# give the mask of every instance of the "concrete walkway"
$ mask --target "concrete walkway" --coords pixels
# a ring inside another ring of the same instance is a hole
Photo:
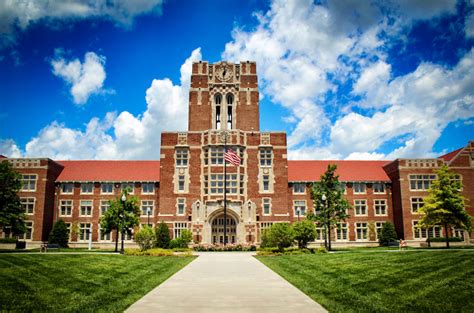
[[[324,308],[282,278],[253,257],[251,253],[227,252],[217,253],[200,253],[199,257],[169,279],[154,289],[130,307],[126,312],[262,312],[296,312],[300,313],[307,312],[327,312]]]

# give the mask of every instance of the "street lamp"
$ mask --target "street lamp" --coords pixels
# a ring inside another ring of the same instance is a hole
[[[324,242],[325,240],[325,245],[326,249],[328,247],[327,243],[328,239],[328,236],[331,234],[328,234],[328,221],[326,221],[325,226],[325,235]],[[323,209],[324,207],[327,199],[325,194],[323,194],[321,198],[321,199],[323,203]],[[328,212],[327,212],[328,214],[330,213]]]
[[[299,223],[300,212],[300,208],[297,208],[296,212],[297,210],[297,220]]]
[[[125,193],[124,193],[121,198],[122,204],[123,204],[122,217],[122,225],[121,232],[122,236],[121,241],[121,249],[120,254],[124,254],[124,239],[125,221],[125,207],[126,197]]]
[[[149,208],[147,208],[147,212],[148,220],[147,225],[150,226],[150,219],[151,209]]]

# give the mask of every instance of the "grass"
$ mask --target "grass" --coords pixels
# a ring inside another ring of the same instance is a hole
[[[90,254],[53,255],[49,254],[1,254],[0,259],[0,311],[20,311],[105,312],[118,312],[124,310],[151,290],[193,260],[195,257],[145,257]]]
[[[331,312],[474,312],[474,251],[433,251],[425,250],[423,251],[393,252],[353,252],[307,255],[262,256],[256,257],[262,262]]]

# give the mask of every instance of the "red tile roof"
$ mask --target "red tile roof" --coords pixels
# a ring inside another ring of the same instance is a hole
[[[463,148],[460,148],[458,149],[446,154],[439,157],[440,158],[447,162],[451,161]]]
[[[65,167],[57,179],[58,182],[71,181],[107,181],[112,182],[131,181],[147,181],[154,182],[160,180],[160,161],[109,161],[90,160],[86,161],[56,161]]]
[[[314,160],[306,160],[300,161],[296,160],[294,161],[288,161],[288,182],[308,182],[319,181],[322,174],[326,171],[329,164],[336,164],[337,168],[336,172],[339,176],[339,181],[390,181],[390,179],[382,167],[391,161],[374,161],[330,160],[324,161]]]

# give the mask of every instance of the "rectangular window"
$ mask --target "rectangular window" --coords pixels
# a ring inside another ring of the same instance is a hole
[[[183,198],[177,198],[177,215],[184,215],[185,213],[185,199]]]
[[[121,186],[122,192],[124,192],[126,190],[128,194],[134,194],[134,183],[122,183]]]
[[[347,183],[341,182],[340,181],[339,186],[340,190],[342,190],[344,194],[347,194]]]
[[[70,216],[72,215],[73,201],[71,200],[61,200],[60,203],[60,215],[65,216]]]
[[[225,164],[223,163],[224,157],[223,159],[224,152],[224,148],[222,147],[211,147],[209,150],[211,165],[221,165]]]
[[[179,222],[175,222],[173,227],[174,237],[175,239],[180,237],[181,235],[182,230],[187,229],[187,223]]]
[[[29,221],[25,221],[26,231],[24,234],[20,234],[18,237],[19,239],[26,240],[30,240],[32,239],[33,223],[34,222]]]
[[[387,207],[386,200],[384,199],[376,199],[378,200],[374,200],[374,207],[375,215],[387,215]]]
[[[34,214],[35,205],[35,201],[36,199],[32,197],[28,197],[30,198],[20,198],[20,202],[24,212],[26,213],[24,214]]]
[[[353,186],[353,190],[354,194],[365,194],[366,192],[366,184],[364,183],[354,183]]]
[[[375,222],[376,237],[377,239],[379,238],[379,234],[383,226],[383,224],[386,222]]]
[[[368,230],[367,223],[363,222],[359,223],[356,223],[355,232],[356,230],[356,240],[367,240],[368,238]]]
[[[269,191],[270,189],[270,180],[269,175],[263,175],[262,177],[263,187],[263,191]]]
[[[314,239],[320,241],[325,239],[325,231],[324,227],[316,227],[316,239]]]
[[[154,194],[155,190],[155,188],[154,183],[143,183],[142,186],[142,194]]]
[[[72,236],[70,235],[72,235],[71,232],[71,223],[65,223],[66,225],[66,227],[68,231],[69,236],[68,238],[70,242]]]
[[[110,206],[110,204],[108,200],[101,200],[100,203],[100,211],[101,215],[104,215],[106,213]]]
[[[410,190],[417,191],[425,191],[429,189],[431,185],[432,181],[436,179],[436,175],[409,175],[410,186]]]
[[[416,239],[427,239],[429,234],[430,239],[431,238],[438,238],[442,236],[441,227],[439,226],[434,226],[427,229],[425,228],[419,228],[418,225],[418,221],[413,221],[413,237]]]
[[[373,186],[373,193],[380,194],[384,194],[385,192],[385,184],[383,183],[374,183]]]
[[[141,203],[141,215],[144,216],[153,215],[154,203],[154,201],[152,200],[142,200]]]
[[[80,216],[92,216],[92,211],[93,201],[91,200],[81,200],[80,203]]]
[[[367,215],[367,201],[365,200],[354,200],[354,205],[355,213],[356,217],[358,215]]]
[[[101,194],[113,194],[114,189],[113,189],[114,187],[112,183],[102,183],[101,186]]]
[[[36,191],[36,187],[37,175],[27,175],[23,174],[22,177],[21,182],[22,180],[22,187],[21,191]]]
[[[179,167],[184,167],[188,166],[188,149],[184,148],[180,148],[176,149],[176,166]]]
[[[91,227],[91,223],[80,223],[79,234],[79,240],[82,241],[88,241],[91,235],[92,230]]]
[[[185,175],[178,175],[178,191],[185,191]]]
[[[271,211],[271,199],[269,198],[263,198],[262,201],[263,211],[263,215],[270,215]]]
[[[272,149],[270,148],[261,148],[260,151],[260,166],[265,167],[273,166],[272,165]]]
[[[411,203],[411,212],[413,213],[417,213],[420,208],[423,207],[424,203],[423,198],[419,197],[415,198],[412,198],[410,199]]]
[[[93,183],[82,183],[81,186],[81,194],[92,194],[93,192],[93,187],[94,189]]]
[[[293,193],[296,194],[304,194],[305,192],[305,190],[306,184],[302,183],[296,183],[294,184],[293,185]]]
[[[73,194],[74,183],[64,183],[62,184],[61,185],[61,194]]]
[[[294,201],[294,216],[302,216],[306,214],[306,201],[304,200],[296,200],[298,201]]]
[[[337,223],[336,234],[336,240],[348,240],[348,224],[346,223]]]
[[[240,192],[243,193],[243,175],[241,175],[240,180],[240,185],[239,183],[237,174],[227,174],[226,179],[226,189],[227,194],[237,194],[239,191],[239,185],[240,187]],[[224,194],[224,174],[211,174],[209,183],[210,189],[210,194]],[[205,187],[207,187],[208,180],[208,176],[205,176]]]
[[[270,228],[273,224],[273,222],[261,222],[260,224],[260,228],[261,232],[262,232]]]
[[[462,229],[453,229],[453,236],[456,237],[461,238],[464,242],[464,230]]]
[[[110,231],[109,233],[104,232],[103,230],[99,228],[99,240],[102,241],[111,241],[111,235]]]

